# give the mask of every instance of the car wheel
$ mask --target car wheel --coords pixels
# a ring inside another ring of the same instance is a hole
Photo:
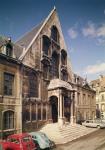
[[[99,130],[101,128],[99,124],[97,127]]]
[[[38,143],[35,145],[37,146],[37,150],[41,150],[41,149]]]

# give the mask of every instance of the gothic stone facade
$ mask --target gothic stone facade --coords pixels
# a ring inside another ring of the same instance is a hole
[[[58,122],[61,127],[65,122],[75,123],[76,119],[76,101],[77,97],[76,92],[77,87],[75,83],[73,83],[73,74],[71,64],[68,58],[67,50],[66,46],[62,32],[58,16],[55,7],[45,20],[31,31],[26,34],[18,41],[14,45],[14,43],[7,39],[0,39],[0,80],[2,84],[0,84],[0,104],[1,124],[0,122],[1,129],[1,133],[13,131],[16,132],[20,132],[21,130],[26,131],[35,131],[35,129],[46,123],[51,122],[53,123]],[[89,111],[93,111],[90,108],[89,106]],[[85,91],[89,91],[91,93],[87,88]],[[84,108],[84,105],[80,106]]]
[[[60,126],[61,124],[62,126],[65,121],[70,121],[71,117],[70,117],[72,113],[73,116],[73,110],[71,109],[72,103],[74,96],[74,91],[72,85],[70,84],[72,81],[72,71],[71,67],[68,63],[68,58],[67,51],[60,24],[57,14],[56,9],[54,8],[47,18],[46,17],[45,21],[28,33],[22,38],[18,41],[17,40],[17,44],[21,46],[22,45],[24,46],[24,50],[20,57],[20,59],[24,65],[23,66],[22,70],[23,70],[22,86],[23,84],[22,90],[22,94],[23,102],[22,100],[23,124],[23,128],[25,131],[28,130],[33,130],[38,127],[47,122],[58,122]]]

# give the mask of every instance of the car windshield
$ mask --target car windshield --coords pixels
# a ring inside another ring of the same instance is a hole
[[[12,138],[8,138],[7,142],[8,141],[14,143],[19,144],[19,139]]]
[[[44,134],[39,135],[43,138],[47,139],[48,141],[48,137]]]

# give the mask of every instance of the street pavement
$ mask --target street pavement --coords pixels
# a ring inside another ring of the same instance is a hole
[[[95,132],[80,138],[74,141],[70,142],[66,144],[60,145],[57,146],[55,150],[105,150],[105,129],[100,129]]]

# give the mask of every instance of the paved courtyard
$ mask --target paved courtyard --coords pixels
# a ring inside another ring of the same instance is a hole
[[[96,132],[92,133],[91,134],[81,138],[72,142],[62,145],[57,146],[56,150],[105,150],[105,129],[102,129],[98,130]]]

